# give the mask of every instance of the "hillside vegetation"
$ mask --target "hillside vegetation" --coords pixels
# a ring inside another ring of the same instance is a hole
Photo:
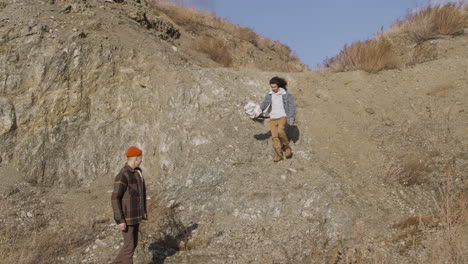
[[[279,71],[286,72],[293,72],[308,71],[307,66],[302,63],[294,52],[287,46],[277,41],[273,41],[266,37],[260,36],[249,28],[244,26],[234,24],[223,18],[192,8],[182,8],[178,5],[161,1],[148,1],[150,6],[163,13],[179,26],[193,37],[192,47],[201,52],[207,54],[210,58],[224,67]],[[279,57],[281,62],[272,61],[273,57]],[[266,60],[260,56],[268,57]]]
[[[405,18],[396,21],[389,29],[377,34],[375,38],[365,41],[358,41],[344,47],[342,51],[333,58],[325,60],[324,64],[325,68],[336,72],[345,71],[362,70],[373,73],[386,69],[393,69],[424,62],[436,58],[438,54],[431,40],[462,35],[468,26],[468,6],[461,3],[447,3],[449,4],[430,5],[408,14]]]

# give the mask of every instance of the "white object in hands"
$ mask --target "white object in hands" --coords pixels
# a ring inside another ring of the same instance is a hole
[[[252,119],[257,118],[262,114],[262,111],[259,104],[257,104],[251,101],[250,101],[244,106],[244,110],[247,115]]]

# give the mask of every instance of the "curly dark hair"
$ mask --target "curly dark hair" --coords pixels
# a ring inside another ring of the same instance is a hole
[[[281,78],[276,76],[272,78],[269,83],[270,83],[270,85],[272,84],[276,84],[279,88],[283,88],[283,89],[287,90],[287,81],[283,78]]]

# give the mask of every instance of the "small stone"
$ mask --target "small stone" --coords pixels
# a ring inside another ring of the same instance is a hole
[[[366,110],[365,111],[370,114],[375,114],[375,110],[372,108],[368,107],[364,109]]]
[[[72,8],[72,7],[73,6],[69,5],[64,9],[62,10],[62,14],[63,13],[67,14],[71,12]]]
[[[77,28],[73,28],[72,31],[77,32],[79,30]]]
[[[395,123],[391,120],[389,119],[385,119],[387,120],[384,120],[384,125],[389,126],[393,126],[394,124]]]
[[[99,239],[98,239],[95,241],[96,245],[103,247],[106,247],[107,245],[105,242]]]
[[[296,173],[298,171],[296,169],[292,168],[288,168],[288,171],[292,173]]]
[[[177,47],[173,46],[172,45],[172,49],[175,53],[176,52],[178,51]]]
[[[167,205],[167,208],[171,208],[173,206],[175,206],[173,205],[177,202],[173,199],[169,201]]]
[[[33,216],[33,214],[31,212],[27,212],[26,215],[28,218],[32,218]]]

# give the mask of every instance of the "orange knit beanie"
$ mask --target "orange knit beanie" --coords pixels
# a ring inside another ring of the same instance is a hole
[[[142,150],[134,146],[130,146],[127,151],[126,153],[126,157],[132,157],[142,155]]]

